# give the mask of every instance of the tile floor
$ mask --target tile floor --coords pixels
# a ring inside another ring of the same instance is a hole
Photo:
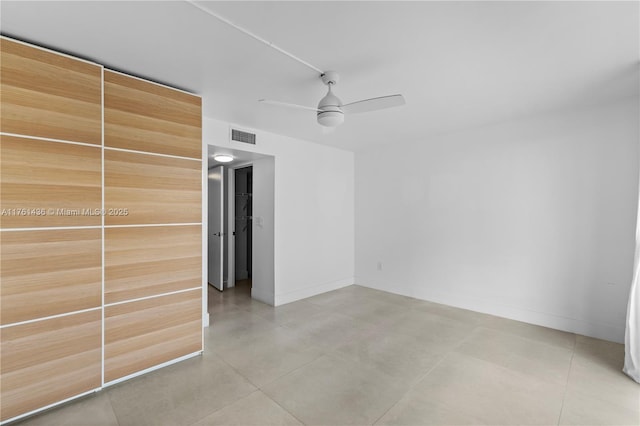
[[[352,286],[275,308],[250,299],[247,285],[222,293],[210,290],[211,327],[205,330],[205,354],[129,381],[22,422],[21,426],[92,425],[347,425],[460,425],[464,424],[515,425],[640,425],[640,386],[621,373],[624,346],[616,344],[364,288]]]

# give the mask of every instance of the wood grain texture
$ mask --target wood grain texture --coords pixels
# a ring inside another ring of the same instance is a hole
[[[101,151],[99,147],[95,147],[37,140],[33,139],[9,136],[0,136],[0,190],[2,194],[2,214],[0,224],[3,228],[26,228],[50,226],[99,226],[103,222],[99,214],[83,214],[84,209],[92,212],[99,211],[102,204],[102,192]],[[28,209],[30,214],[12,214],[13,209]],[[46,215],[36,215],[32,209],[44,209]]]
[[[176,90],[114,72],[105,70],[104,80],[105,124],[105,146],[187,157],[201,159],[202,139],[201,98]]]
[[[102,256],[101,229],[75,229],[5,232],[0,239],[0,324],[4,325],[29,320],[75,311],[98,307],[102,305]]]
[[[102,145],[102,67],[27,45],[2,37],[0,41],[0,89],[2,94],[0,127],[2,132]]]
[[[105,304],[156,295],[201,286],[202,274],[202,235],[201,226],[162,226],[160,227],[120,228],[106,228],[105,233]]]
[[[138,301],[105,307],[105,383],[183,356],[202,350],[202,301],[202,289]]]
[[[197,161],[110,150],[105,150],[105,208],[107,212],[119,209],[127,209],[127,215],[116,215],[106,214],[105,225],[189,223],[201,223],[201,161]]]
[[[0,368],[0,404],[1,420],[5,420],[56,402],[101,387],[101,311],[97,310],[31,323],[3,328],[0,337],[0,354],[2,361]]]
[[[27,138],[1,135],[0,140],[0,191],[2,195],[2,209],[3,213],[0,217],[0,226],[4,228],[21,228],[67,226],[101,226],[101,215],[82,215],[83,210],[87,209],[93,212],[101,208],[101,148],[95,147],[44,141]],[[13,209],[28,209],[31,214],[12,214]],[[36,215],[32,209],[45,209],[46,215]]]

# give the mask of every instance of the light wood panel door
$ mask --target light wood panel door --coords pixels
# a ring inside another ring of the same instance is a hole
[[[201,297],[202,289],[110,306],[105,307],[105,382],[109,382],[174,359],[202,350]]]
[[[0,190],[2,197],[2,214],[0,218],[0,226],[4,228],[22,228],[68,226],[100,226],[102,221],[100,213],[102,199],[102,171],[101,148],[81,145],[45,141],[28,138],[0,135]]]
[[[193,226],[177,226],[106,228],[105,233],[105,303],[108,304],[138,298],[152,296],[202,286],[202,242],[201,225]]]
[[[201,99],[196,96],[114,72],[104,72],[101,66],[0,37],[0,192],[1,196],[0,237],[0,348],[0,420],[6,420],[101,387],[104,381],[112,381],[202,350]]]
[[[2,132],[102,145],[102,67],[97,65],[34,47],[2,37],[0,41],[0,88],[2,95],[0,127]]]
[[[111,150],[105,150],[105,209],[107,213],[105,220],[105,225],[154,224],[183,223],[200,223],[202,218],[201,207],[201,161],[173,158]]]
[[[101,310],[98,310],[3,328],[0,337],[0,354],[2,361],[0,367],[0,405],[1,421],[101,387]]]
[[[62,230],[49,230],[4,232],[0,239],[0,267],[1,271],[0,290],[0,324],[4,325],[76,311],[98,307],[102,305],[102,238],[100,229],[66,229]]]
[[[104,81],[105,125],[105,146],[201,159],[202,146],[201,129],[201,98],[193,95],[118,73],[105,70]]]

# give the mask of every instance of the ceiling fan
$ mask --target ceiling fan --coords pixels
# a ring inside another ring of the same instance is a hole
[[[334,71],[326,71],[320,75],[322,82],[328,86],[328,92],[320,101],[316,108],[289,103],[264,99],[260,99],[259,102],[275,105],[315,111],[317,115],[317,122],[324,127],[335,128],[344,122],[344,114],[355,114],[379,110],[404,105],[405,103],[404,97],[400,94],[377,97],[344,104],[332,91],[332,86],[335,86],[339,80],[339,74]]]

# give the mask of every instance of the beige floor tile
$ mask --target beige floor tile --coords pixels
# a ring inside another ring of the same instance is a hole
[[[214,307],[210,307],[208,311],[209,315],[209,325],[217,323],[222,319],[229,315],[247,312],[247,310],[242,308],[235,304],[229,303],[230,304],[218,305],[214,305]]]
[[[579,359],[596,363],[603,366],[607,366],[617,371],[622,369],[624,362],[625,349],[623,344],[616,343],[579,335],[576,335],[576,341],[575,352]]]
[[[209,285],[207,295],[209,305],[216,304],[226,304],[243,303],[251,299],[250,292],[250,287],[240,286],[236,288],[226,289],[222,292]]]
[[[234,345],[220,351],[219,355],[238,372],[257,386],[262,386],[316,359],[324,353],[320,348],[312,344],[308,338],[298,337],[282,328],[265,331],[260,335],[239,345]]]
[[[548,345],[537,340],[532,340],[496,330],[479,327],[455,350],[460,353],[494,363],[507,368],[545,380],[553,381],[564,385],[568,377],[573,351],[562,347]]]
[[[408,389],[405,385],[373,369],[367,368],[355,362],[325,355],[313,362],[275,381],[262,389],[271,398],[307,425],[332,425],[371,424],[390,408]]]
[[[295,322],[302,322],[307,320],[310,316],[328,311],[326,308],[304,301],[298,301],[273,308],[269,310],[265,309],[255,313],[278,324],[283,324]]]
[[[600,359],[591,352],[586,354],[581,350],[576,350],[572,362],[567,387],[570,392],[577,392],[633,410],[640,410],[640,385],[627,376],[622,371],[622,360],[616,363],[606,356]]]
[[[470,324],[477,325],[487,320],[489,316],[485,314],[468,310],[453,307],[428,301],[422,301],[414,306],[414,309],[425,312],[434,314]]]
[[[578,425],[582,426],[587,425],[640,425],[640,408],[637,410],[631,410],[599,399],[575,392],[568,392],[565,397],[559,425]]]
[[[367,365],[392,377],[399,379],[408,384],[412,384],[419,380],[444,356],[444,352],[435,350],[414,337],[386,331],[374,334],[362,339],[340,346],[333,352],[336,356],[345,357],[359,363]]]
[[[106,390],[111,401],[111,404],[121,426],[166,425],[188,425],[237,400],[257,389],[214,354],[205,354],[204,356],[193,358],[114,386]]]
[[[352,289],[354,295],[360,298],[365,297],[374,300],[379,300],[388,303],[393,303],[407,308],[415,306],[422,302],[418,299],[370,288],[356,285],[354,285],[346,288]]]
[[[263,309],[270,310],[274,309],[274,306],[268,304],[263,302],[256,299],[251,298],[250,294],[245,296],[238,295],[236,294],[232,300],[237,306],[242,307],[248,310],[252,310],[252,309],[257,311]]]
[[[426,399],[422,393],[418,392],[411,392],[404,397],[383,416],[375,425],[397,425],[401,426],[432,425],[477,425],[482,424],[479,420],[466,415],[456,410]]]
[[[363,338],[375,332],[375,325],[370,323],[365,322],[334,312],[323,312],[310,316],[304,321],[294,321],[283,324],[283,327],[287,329],[297,337],[310,339],[315,344],[326,350],[330,350],[348,342]]]
[[[415,338],[423,344],[429,347],[434,351],[447,351],[456,347],[473,332],[475,326],[470,324],[422,311],[411,310],[398,317],[392,317],[387,321],[383,321],[377,324],[380,330],[407,335]]]
[[[112,407],[108,396],[103,392],[97,393],[80,399],[47,411],[40,414],[15,423],[15,425],[26,426],[118,426],[118,421]]]
[[[504,368],[495,364],[457,353],[450,353],[414,388],[413,392],[422,393],[422,397],[451,409],[463,415],[476,419],[483,423],[495,425],[511,425],[516,424],[525,425],[556,424],[560,416],[564,386],[554,384]]]
[[[212,426],[216,425],[239,426],[251,426],[302,425],[299,421],[289,413],[260,391],[255,391],[249,395],[240,399],[232,404],[213,413],[196,423],[192,426]]]
[[[332,308],[333,311],[358,320],[374,324],[382,322],[387,322],[393,318],[399,317],[403,315],[407,312],[407,308],[397,303],[391,303],[373,298],[364,297],[356,301],[351,300],[336,304]]]
[[[549,328],[489,315],[480,323],[486,327],[514,334],[528,339],[540,341],[547,344],[569,349],[573,349],[576,341],[576,336],[575,334]]]
[[[357,294],[362,292],[363,287],[353,286],[350,286],[324,293],[304,299],[305,302],[320,306],[327,306],[331,307],[346,301],[353,301],[358,300]]]
[[[205,351],[211,350],[218,351],[228,347],[250,341],[268,331],[276,329],[279,326],[273,322],[253,313],[246,311],[236,311],[220,316],[218,320],[212,322],[208,328],[204,330]]]

